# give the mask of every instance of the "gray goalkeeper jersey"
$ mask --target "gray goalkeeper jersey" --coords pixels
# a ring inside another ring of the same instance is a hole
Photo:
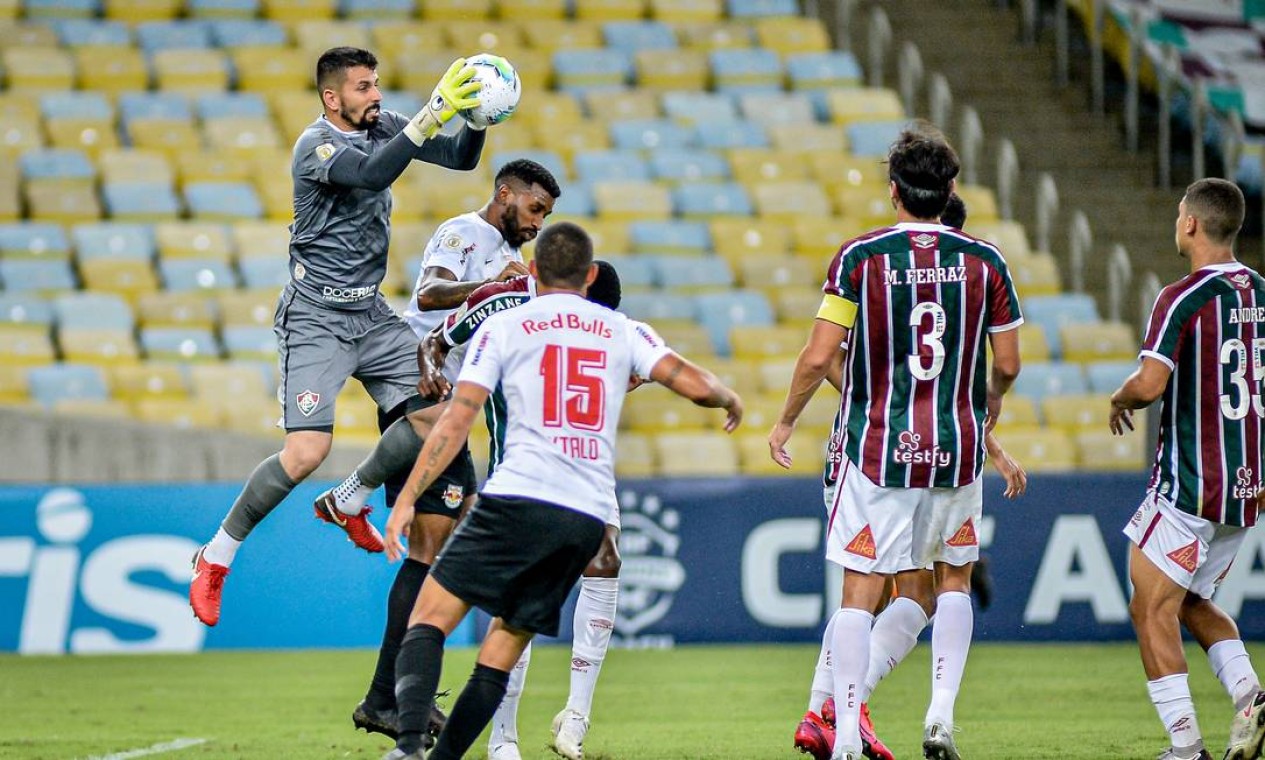
[[[289,252],[291,280],[298,293],[309,300],[342,310],[363,310],[375,303],[386,269],[392,205],[391,189],[373,190],[331,183],[330,168],[346,150],[371,155],[402,130],[408,120],[404,115],[383,110],[377,124],[365,131],[344,133],[321,116],[305,129],[294,146],[292,161],[294,193],[294,215]],[[437,135],[418,148],[412,158],[455,168],[469,155],[481,151],[483,139],[465,128],[456,135]]]

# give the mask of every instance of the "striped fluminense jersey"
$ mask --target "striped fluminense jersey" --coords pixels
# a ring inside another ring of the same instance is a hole
[[[1162,397],[1160,433],[1150,487],[1183,511],[1217,523],[1246,527],[1255,524],[1262,486],[1262,417],[1265,413],[1261,382],[1265,381],[1265,282],[1259,274],[1237,262],[1203,267],[1162,290],[1152,310],[1140,357],[1161,361],[1173,370]]]
[[[844,245],[832,260],[823,290],[858,306],[845,367],[841,411],[841,445],[843,454],[877,485],[888,487],[961,487],[978,478],[983,464],[983,424],[986,411],[986,333],[1016,329],[1022,322],[1017,295],[1003,256],[995,246],[939,224],[903,223],[868,234]]]

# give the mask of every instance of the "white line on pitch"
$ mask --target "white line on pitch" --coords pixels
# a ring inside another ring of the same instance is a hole
[[[130,750],[102,756],[91,756],[86,760],[126,760],[180,750],[206,743],[209,739],[201,738],[178,738],[172,741],[156,744],[149,747]]]

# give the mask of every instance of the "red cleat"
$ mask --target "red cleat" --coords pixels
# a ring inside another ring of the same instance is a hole
[[[867,703],[862,703],[860,710],[860,732],[862,740],[862,754],[871,760],[895,760],[893,753],[887,748],[877,736]]]
[[[822,705],[821,714],[821,718],[832,728],[836,728],[836,719],[835,702],[833,697],[828,697]]]
[[[198,550],[193,559],[193,573],[189,591],[189,603],[197,619],[208,626],[215,626],[218,622],[220,615],[221,599],[224,580],[230,571],[227,566],[207,562],[203,557],[205,546]]]
[[[314,505],[315,515],[319,519],[337,526],[345,531],[350,541],[360,548],[372,553],[380,553],[384,551],[384,543],[378,530],[368,521],[367,516],[372,510],[367,506],[354,516],[346,515],[337,509],[332,495],[327,492],[317,499]]]
[[[816,760],[830,760],[835,742],[835,730],[833,726],[829,725],[816,713],[810,710],[806,712],[795,733],[794,742],[794,747],[804,754],[809,754]]]

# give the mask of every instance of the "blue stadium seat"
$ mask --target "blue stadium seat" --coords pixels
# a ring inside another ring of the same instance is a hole
[[[897,138],[908,122],[903,121],[887,121],[859,122],[848,125],[846,131],[851,152],[854,156],[863,157],[886,157],[890,147]]]
[[[79,261],[97,258],[134,259],[146,261],[153,259],[155,253],[153,227],[143,224],[118,224],[106,222],[98,224],[77,224],[70,234],[75,241],[75,252]]]
[[[212,41],[210,33],[206,25],[198,21],[182,20],[184,21],[165,21],[145,22],[136,26],[137,43],[145,53],[153,53],[160,50],[179,49],[196,49],[212,47]]]
[[[62,45],[69,48],[89,46],[98,47],[129,47],[132,43],[130,29],[124,22],[92,19],[67,19],[57,22],[54,26]]]
[[[602,29],[606,47],[631,54],[643,50],[671,50],[677,48],[677,41],[672,29],[668,24],[655,21],[614,21],[603,24]]]
[[[581,92],[589,89],[621,87],[631,81],[634,70],[632,56],[622,51],[607,49],[556,50],[552,58],[556,86],[562,91]]]
[[[762,125],[743,120],[735,120],[730,122],[712,123],[700,123],[696,125],[696,132],[699,145],[704,148],[721,150],[735,148],[763,148],[769,146],[769,140]]]
[[[1088,385],[1080,364],[1053,362],[1051,363],[1027,363],[1013,387],[1014,392],[1031,398],[1039,405],[1044,397],[1050,395],[1062,395],[1088,393]]]
[[[590,184],[586,182],[565,182],[561,184],[562,194],[555,202],[553,213],[560,216],[581,217],[592,217],[596,211],[595,203]]]
[[[734,18],[748,18],[778,16],[795,16],[799,15],[798,3],[794,0],[726,0],[727,15]]]
[[[635,319],[653,323],[666,320],[691,321],[695,319],[695,303],[691,295],[657,291],[655,292],[629,293],[622,296],[620,310]],[[623,273],[621,269],[621,283],[623,278]]]
[[[614,147],[622,149],[633,149],[658,150],[676,148],[688,148],[694,145],[696,141],[695,129],[683,126],[666,119],[636,119],[610,123],[609,127],[611,139]]]
[[[1089,390],[1094,393],[1112,393],[1122,384],[1124,380],[1138,368],[1138,361],[1101,361],[1087,363],[1084,370],[1088,380]]]
[[[667,149],[653,152],[650,157],[651,165],[656,179],[672,181],[721,181],[730,179],[729,164],[724,157],[713,151],[673,149]]]
[[[46,119],[113,120],[114,110],[106,96],[99,92],[69,91],[48,93],[40,96],[41,114]]]
[[[210,259],[163,259],[158,262],[160,276],[168,291],[220,290],[231,289],[237,286],[236,279],[227,264],[222,261]]]
[[[68,260],[60,259],[48,259],[16,260],[0,259],[0,284],[9,292],[74,290],[76,286],[76,280]]]
[[[268,106],[260,94],[253,92],[216,92],[198,95],[196,103],[199,117],[204,120],[219,118],[271,118]]]
[[[209,219],[257,219],[263,217],[263,207],[252,184],[242,182],[198,182],[186,185],[184,189],[185,199],[191,215],[196,218]]]
[[[412,16],[416,4],[414,0],[340,0],[340,11],[342,16],[349,19],[367,18],[376,19],[390,19],[406,20]]]
[[[192,121],[194,116],[188,98],[185,94],[174,92],[126,92],[119,96],[118,103],[121,121],[125,124],[132,119],[163,119],[187,122]]]
[[[197,18],[222,19],[252,19],[259,14],[262,0],[187,0],[186,5],[190,16]]]
[[[840,88],[858,86],[862,80],[862,70],[855,57],[850,52],[838,51],[796,53],[786,57],[786,69],[792,88],[798,90],[828,88]]]
[[[1100,321],[1100,317],[1093,297],[1087,294],[1067,293],[1057,295],[1029,297],[1022,302],[1021,307],[1026,322],[1041,327],[1053,356],[1062,357],[1061,327],[1065,325]]]
[[[677,255],[703,255],[711,250],[711,235],[707,223],[699,221],[665,220],[642,220],[629,223],[629,237],[631,248],[639,253]]]
[[[219,359],[220,349],[211,331],[203,328],[163,328],[151,327],[140,330],[140,342],[142,349],[151,360],[202,360]]]
[[[775,124],[811,124],[817,117],[813,101],[803,92],[749,92],[737,96],[739,109],[745,119],[767,126]]]
[[[136,325],[131,307],[119,296],[112,293],[80,292],[58,296],[53,302],[53,308],[59,329],[109,329],[130,330]]]
[[[0,224],[0,257],[68,258],[70,253],[69,242],[62,227],[58,224],[29,222]]]
[[[241,273],[244,287],[249,288],[280,288],[290,281],[289,263],[287,258],[254,257],[249,259],[244,259],[239,262],[239,269]],[[410,284],[416,281],[416,272],[409,280]]]
[[[672,91],[662,94],[662,104],[665,115],[675,121],[692,124],[708,124],[740,119],[732,95],[727,93],[717,92]]]
[[[733,274],[727,261],[717,256],[693,257],[654,256],[654,263],[656,274],[656,281],[661,288],[688,290],[732,288],[734,282]]]
[[[24,152],[19,158],[19,163],[23,176],[27,179],[78,179],[90,181],[95,177],[96,171],[91,161],[83,151],[69,149],[43,149]]]
[[[657,274],[656,263],[652,257],[646,256],[630,256],[608,255],[599,257],[610,263],[618,272],[622,288],[626,291],[630,289],[637,289],[654,288],[657,284],[656,280]],[[631,293],[625,292],[624,299],[631,295]]]
[[[610,150],[606,151],[589,151],[577,153],[573,160],[577,178],[585,182],[647,180],[651,178],[649,162],[637,150]]]
[[[27,371],[31,396],[42,405],[50,408],[60,401],[74,400],[89,401],[104,401],[110,398],[105,378],[101,370],[96,366],[73,364],[54,364],[45,366],[34,367]]]
[[[671,191],[675,210],[681,215],[698,217],[714,215],[751,215],[753,211],[751,202],[746,190],[742,185],[732,182],[683,183]]]
[[[703,293],[694,298],[696,309],[695,318],[708,332],[713,344],[721,355],[730,355],[729,335],[732,328],[739,326],[772,326],[776,321],[772,307],[763,293],[759,291],[738,289],[721,293]]]
[[[540,164],[550,171],[561,185],[565,187],[568,176],[564,159],[556,151],[539,149],[529,149],[527,150],[519,150],[499,151],[491,155],[490,166],[494,173],[510,161],[518,159],[528,159]]]
[[[0,291],[0,326],[28,326],[49,328],[53,324],[54,318],[51,302],[35,294],[7,292]]]
[[[230,326],[223,329],[222,333],[224,348],[230,358],[272,358],[276,356],[278,351],[278,343],[272,327],[250,326]]]
[[[278,22],[266,20],[225,19],[208,21],[207,27],[216,46],[225,48],[248,47],[285,47],[289,42],[285,27]],[[257,4],[257,0],[214,0],[221,3],[234,2],[245,2]],[[202,3],[207,4],[213,0],[191,0],[192,4]]]
[[[716,91],[734,93],[768,92],[780,90],[783,73],[781,59],[775,51],[759,48],[715,49],[708,54]]]
[[[107,214],[116,217],[124,217],[175,218],[180,213],[180,203],[170,186],[165,183],[144,183],[117,182],[104,184],[101,190],[102,198]]]

